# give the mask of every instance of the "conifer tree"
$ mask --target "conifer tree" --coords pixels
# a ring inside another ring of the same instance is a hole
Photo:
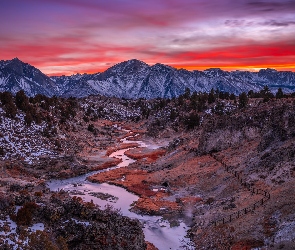
[[[212,88],[208,96],[208,104],[212,104],[211,103],[215,102],[215,98],[214,89]]]
[[[248,97],[246,93],[244,92],[240,94],[239,97],[239,108],[245,108],[247,106],[248,102]]]
[[[278,90],[276,94],[276,98],[279,99],[284,97],[284,92],[283,94],[282,88],[278,88]]]

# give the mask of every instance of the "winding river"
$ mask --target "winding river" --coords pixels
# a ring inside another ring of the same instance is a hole
[[[179,226],[170,227],[170,223],[159,216],[154,216],[140,215],[129,211],[131,204],[137,201],[139,197],[129,192],[123,188],[105,183],[99,184],[90,182],[85,179],[89,176],[101,172],[110,170],[116,168],[125,167],[135,161],[124,154],[130,148],[118,150],[111,154],[110,157],[114,157],[122,159],[122,162],[115,167],[113,167],[103,170],[93,172],[80,176],[63,180],[52,180],[47,183],[48,187],[53,191],[57,191],[62,189],[69,192],[73,196],[81,197],[85,201],[89,201],[93,200],[94,203],[98,205],[103,209],[107,205],[111,205],[114,209],[119,209],[124,216],[127,216],[133,219],[138,219],[142,224],[146,240],[152,243],[160,250],[181,249],[183,245],[188,243],[190,241],[185,237],[188,226],[183,221],[179,221]],[[139,144],[140,146],[154,149],[159,147],[157,145],[153,145],[142,141],[131,141]],[[93,193],[102,193],[107,194],[103,199],[93,196]],[[129,142],[128,137],[120,141],[124,143]]]

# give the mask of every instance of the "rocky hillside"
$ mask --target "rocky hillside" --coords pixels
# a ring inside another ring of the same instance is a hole
[[[69,76],[52,77],[50,78],[31,65],[22,62],[17,58],[7,61],[0,61],[0,91],[9,91],[15,94],[19,90],[24,90],[27,95],[32,96],[39,94],[50,96],[54,95],[68,97],[84,97],[97,94],[122,98],[145,98],[149,99],[158,97],[167,98],[176,97],[184,93],[186,87],[193,92],[209,92],[212,88],[220,91],[238,94],[252,90],[259,91],[267,85],[272,92],[276,92],[279,87],[285,92],[292,92],[295,88],[295,73],[291,72],[281,72],[271,69],[264,69],[257,72],[249,72],[237,71],[229,72],[216,68],[203,71],[190,71],[182,69],[178,70],[169,66],[161,64],[157,64],[150,66],[143,62],[134,59],[120,63],[106,70],[105,72],[93,74],[80,74]]]

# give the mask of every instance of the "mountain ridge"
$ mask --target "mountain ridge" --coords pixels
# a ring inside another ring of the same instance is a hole
[[[28,96],[33,96],[37,94],[43,94],[48,96],[79,97],[83,97],[91,95],[100,95],[134,99],[139,98],[171,98],[176,97],[183,93],[187,87],[192,91],[201,92],[209,92],[212,88],[231,93],[238,94],[252,90],[259,91],[266,85],[274,92],[280,87],[287,93],[293,92],[295,88],[295,72],[287,71],[278,71],[274,69],[262,69],[258,72],[242,71],[225,71],[218,68],[210,68],[203,71],[195,70],[191,71],[184,69],[177,69],[170,66],[158,63],[151,66],[137,59],[133,59],[119,63],[102,72],[91,74],[77,74],[69,76],[53,76],[49,77],[33,66],[18,59],[18,58],[5,61],[0,61],[0,91],[8,91],[14,94],[20,90],[24,90]]]

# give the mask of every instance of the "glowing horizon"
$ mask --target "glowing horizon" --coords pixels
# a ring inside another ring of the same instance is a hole
[[[93,0],[12,0],[0,2],[0,60],[10,60],[15,57],[38,68],[47,75],[71,75],[77,73],[94,73],[101,72],[118,63],[134,58],[143,61],[150,65],[160,63],[180,69],[195,70],[204,70],[210,68],[218,68],[229,71],[238,70],[257,71],[264,68],[273,68],[279,71],[295,71],[295,2],[286,0],[272,0],[268,1],[256,0],[239,0],[235,1],[223,0],[214,0],[210,1],[200,0],[152,0],[148,1],[128,0],[114,0],[110,2]]]

